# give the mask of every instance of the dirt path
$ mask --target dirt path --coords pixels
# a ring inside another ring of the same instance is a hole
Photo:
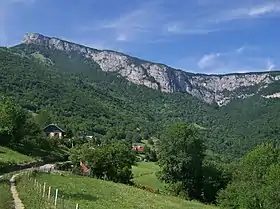
[[[24,209],[24,206],[20,198],[19,197],[16,187],[16,178],[21,174],[19,173],[15,174],[14,174],[10,180],[11,186],[11,191],[14,203],[14,208],[17,209]],[[44,165],[37,168],[37,169],[43,172],[53,171],[55,166],[54,164],[46,164]],[[26,170],[30,170],[33,168],[26,168],[28,169],[24,169],[21,171]],[[0,177],[1,179],[1,175]]]
[[[14,174],[10,180],[11,186],[11,192],[13,197],[14,203],[14,208],[17,209],[24,209],[24,206],[22,202],[19,197],[18,193],[16,189],[16,177],[20,174],[15,174],[15,176]]]

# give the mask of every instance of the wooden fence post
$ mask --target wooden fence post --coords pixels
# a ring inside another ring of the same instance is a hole
[[[64,209],[64,196],[62,196],[61,199],[62,205],[62,209]]]
[[[40,183],[39,185],[39,195],[41,195],[42,189],[42,185]]]
[[[44,181],[43,188],[43,192],[42,197],[45,197],[46,184]]]
[[[58,192],[58,189],[56,189],[55,196],[55,200],[54,205],[56,208],[57,204]]]
[[[51,192],[51,186],[49,186],[48,193],[48,200],[50,200]]]

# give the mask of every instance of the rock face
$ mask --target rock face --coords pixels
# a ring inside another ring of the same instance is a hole
[[[226,104],[235,98],[242,98],[251,96],[259,90],[266,87],[269,84],[280,78],[280,75],[273,75],[269,73],[256,73],[240,74],[218,75],[194,74],[179,70],[173,69],[165,65],[142,60],[117,52],[105,50],[99,50],[61,40],[56,38],[47,37],[37,33],[29,33],[24,37],[23,44],[34,44],[46,46],[46,47],[67,52],[75,52],[93,60],[97,63],[103,71],[117,72],[131,82],[140,85],[144,85],[150,88],[156,89],[165,92],[186,92],[208,103],[216,103],[220,106]],[[252,92],[247,89],[254,87],[255,92]]]

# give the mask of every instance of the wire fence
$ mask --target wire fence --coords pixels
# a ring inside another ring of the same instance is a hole
[[[24,200],[25,199],[27,200],[28,204],[36,206],[32,208],[49,209],[54,209],[52,208],[61,209],[81,209],[78,203],[73,203],[67,195],[61,190],[60,189],[47,184],[46,182],[39,182],[33,174],[32,176],[32,172],[27,172],[22,175],[19,184],[20,188],[18,189],[20,192],[20,196],[25,196]]]

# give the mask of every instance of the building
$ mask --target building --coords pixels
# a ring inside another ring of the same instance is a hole
[[[132,146],[132,150],[134,150],[140,153],[142,153],[144,151],[144,147],[142,146],[134,146],[136,145]]]
[[[55,124],[50,124],[43,129],[45,130],[43,130],[46,135],[46,136],[51,137],[62,138],[66,136],[66,132],[61,128]]]

